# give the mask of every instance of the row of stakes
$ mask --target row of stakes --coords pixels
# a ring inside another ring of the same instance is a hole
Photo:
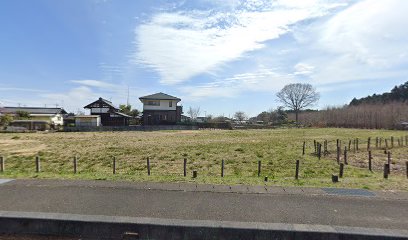
[[[338,182],[338,177],[342,178],[344,173],[344,165],[347,165],[347,150],[345,150],[344,155],[344,163],[340,163],[339,152],[337,155],[337,161],[339,165],[339,175],[332,175],[332,182]],[[390,166],[392,158],[391,157],[391,152],[388,152],[388,162],[384,166],[384,178],[387,179],[390,172]],[[36,155],[35,160],[35,167],[37,173],[41,172],[41,164],[40,157]],[[78,173],[78,158],[76,155],[73,160],[73,173],[76,174]],[[300,160],[296,160],[295,171],[295,180],[299,179]],[[5,158],[2,156],[0,156],[0,173],[5,172]],[[117,161],[116,157],[113,157],[112,168],[113,174],[116,174],[117,166]],[[187,160],[188,159],[184,158],[183,167],[183,176],[186,177],[187,175]],[[369,161],[368,167],[371,172],[372,170],[372,155],[370,150],[368,159]],[[148,156],[147,161],[147,173],[149,177],[151,174],[150,159]],[[258,169],[257,174],[259,178],[261,175],[262,162],[258,159]],[[221,162],[221,177],[224,177],[224,172],[225,166],[223,159]],[[198,174],[196,170],[193,170],[193,178],[197,178]],[[408,161],[406,161],[406,176],[408,179]],[[268,182],[268,176],[265,176],[263,181]]]
[[[342,178],[344,171],[344,165],[348,165],[347,157],[347,153],[351,150],[351,146],[352,142],[354,151],[359,151],[359,139],[357,138],[353,140],[349,140],[348,145],[344,147],[344,156],[343,154],[344,163],[340,163],[341,153],[341,140],[337,139],[336,142],[337,155],[336,158],[337,162],[340,166],[339,167],[339,175],[332,175],[332,182],[338,182],[338,177]],[[391,156],[391,152],[387,150],[389,146],[388,143],[388,139],[385,139],[385,148],[384,153],[387,154],[387,163],[384,164],[384,178],[387,179],[390,172],[391,168],[390,168],[392,160]],[[372,171],[372,158],[373,160],[371,149],[371,138],[369,137],[367,141],[368,159],[368,165],[369,171]],[[321,158],[322,148],[322,144],[314,140],[314,151],[320,161]],[[382,148],[382,138],[376,137],[376,148]],[[325,140],[323,146],[325,156],[328,152],[328,142],[329,141]],[[399,147],[404,146],[404,137],[397,138]],[[306,142],[303,142],[302,154],[305,155]],[[394,148],[394,137],[391,137],[391,148]],[[406,176],[408,179],[408,161],[406,161]],[[408,136],[405,136],[406,145],[408,145]]]
[[[348,151],[352,151],[351,150],[352,145],[353,147],[354,152],[359,150],[359,138],[354,138],[356,139],[350,140],[348,142]],[[322,144],[314,140],[314,152],[320,159],[322,148]],[[400,147],[404,146],[404,137],[405,139],[405,145],[408,146],[408,136],[403,137],[397,138],[397,142],[398,142],[397,146]],[[394,137],[390,137],[390,144],[388,143],[388,139],[384,139],[385,144],[384,149],[394,148]],[[383,138],[377,137],[376,138],[375,143],[375,147],[376,149],[383,148],[382,144]],[[324,150],[324,154],[325,156],[328,152],[328,142],[326,139],[323,144]],[[368,152],[371,148],[371,137],[368,137],[367,142],[367,150]],[[336,146],[339,147],[342,145],[342,141],[338,139],[336,141]],[[305,154],[306,142],[303,142],[303,148],[302,152],[304,156]],[[347,146],[345,146],[345,149],[347,149]]]

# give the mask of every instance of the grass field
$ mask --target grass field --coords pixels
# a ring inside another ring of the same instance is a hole
[[[56,133],[0,134],[0,155],[5,157],[5,170],[0,177],[23,178],[95,179],[146,181],[189,182],[224,184],[253,184],[343,187],[378,189],[408,190],[408,180],[405,174],[405,163],[408,158],[408,146],[398,147],[397,139],[406,136],[408,132],[400,131],[344,129],[280,129],[276,130],[222,130],[135,132]],[[383,166],[387,158],[383,149],[372,149],[374,172],[368,171],[367,137],[373,138],[371,146],[375,148],[375,137],[391,138],[395,137],[394,148],[390,149],[393,159],[389,179],[383,179]],[[343,144],[354,138],[360,138],[360,150],[355,152],[351,149],[348,155],[349,164],[345,166],[344,177],[337,184],[331,183],[331,175],[339,173],[339,166],[336,161],[336,139],[341,139]],[[328,140],[329,154],[319,160],[314,154],[313,140],[321,141]],[[299,180],[294,180],[296,159],[300,159],[300,172]],[[38,155],[41,159],[41,172],[36,174],[34,158]],[[78,158],[78,173],[73,175],[73,158],[76,154]],[[112,160],[114,156],[117,160],[117,174],[112,174]],[[225,178],[220,177],[222,159],[225,159]],[[183,176],[183,158],[187,158],[187,177]],[[151,176],[147,176],[146,157],[150,158]],[[262,170],[261,177],[257,176],[258,160],[262,160]],[[302,142],[306,140],[306,154],[302,155]],[[193,169],[198,171],[198,179],[191,178]],[[269,180],[266,184],[263,176],[268,176]]]

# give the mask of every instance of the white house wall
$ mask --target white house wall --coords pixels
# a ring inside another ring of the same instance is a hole
[[[150,100],[143,100],[144,104],[143,109],[146,110],[176,110],[177,102],[178,101],[170,100],[160,100],[160,106],[148,105],[145,104]],[[171,101],[172,103],[172,107],[169,107],[169,102]]]
[[[51,118],[51,122],[56,125],[61,125],[62,127],[63,123],[63,116],[61,114],[57,114]]]
[[[91,108],[91,113],[107,113],[109,110],[109,108]]]
[[[79,127],[93,127],[100,126],[100,118],[75,118],[75,125]]]

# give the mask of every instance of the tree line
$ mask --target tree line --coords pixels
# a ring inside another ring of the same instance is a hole
[[[388,102],[390,103],[372,104],[365,103],[357,105],[348,105],[341,107],[329,107],[323,110],[317,111],[309,111],[301,112],[298,117],[300,123],[305,126],[320,127],[334,127],[355,128],[378,129],[400,129],[405,127],[404,121],[408,121],[408,103],[404,102]],[[289,119],[295,119],[294,113],[289,113]]]
[[[390,92],[386,92],[382,94],[376,94],[370,95],[366,97],[358,99],[354,98],[350,103],[349,105],[351,106],[355,106],[363,104],[385,104],[395,102],[407,102],[408,100],[408,82],[405,82],[405,83],[398,86],[395,86]]]

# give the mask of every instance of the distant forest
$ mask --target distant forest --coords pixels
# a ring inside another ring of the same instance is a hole
[[[299,122],[305,126],[324,127],[335,127],[358,128],[389,129],[401,129],[406,128],[404,122],[408,122],[408,82],[407,82],[399,86],[395,86],[391,91],[379,95],[375,94],[370,96],[359,99],[354,98],[349,104],[341,107],[329,107],[323,110],[317,111],[302,111],[299,116]],[[294,114],[289,112],[288,115],[288,119],[294,120]]]
[[[394,102],[406,102],[408,99],[408,81],[403,84],[398,86],[396,86],[390,91],[392,92],[387,92],[379,95],[375,94],[359,99],[354,98],[350,103],[350,106],[355,106],[363,104],[384,104]]]

